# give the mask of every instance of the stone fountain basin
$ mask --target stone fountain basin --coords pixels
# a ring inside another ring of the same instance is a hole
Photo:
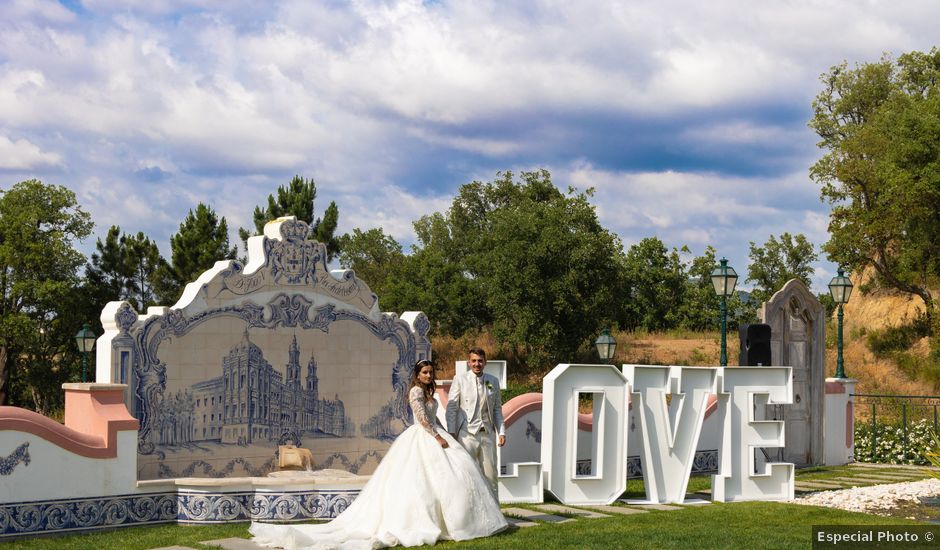
[[[278,471],[263,477],[200,478],[194,477],[137,481],[138,490],[143,493],[175,495],[178,523],[219,523],[239,521],[296,522],[315,519],[328,520],[342,512],[358,495],[370,477],[353,474],[342,470],[319,470],[315,471]]]

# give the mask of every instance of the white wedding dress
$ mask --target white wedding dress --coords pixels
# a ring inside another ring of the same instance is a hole
[[[426,402],[421,388],[413,387],[409,393],[409,400],[416,422],[398,436],[359,495],[347,509],[330,522],[321,524],[283,525],[253,523],[249,530],[255,542],[265,546],[282,547],[288,550],[339,549],[369,549],[400,545],[409,546],[432,544],[439,540],[464,540],[491,535],[508,527],[490,487],[473,459],[449,434],[435,424],[437,404],[434,400]],[[443,449],[435,438],[438,433],[449,443],[449,448]]]

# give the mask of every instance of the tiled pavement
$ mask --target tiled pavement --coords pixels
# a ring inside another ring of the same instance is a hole
[[[795,485],[795,489],[798,494],[828,490],[877,485],[922,480],[929,476],[926,472],[927,468],[922,466],[853,463],[843,475],[836,477],[813,478],[811,473],[801,476],[798,470]]]
[[[681,509],[681,506],[648,504],[632,501],[619,501],[615,506],[596,505],[575,507],[556,504],[533,505],[525,508],[519,507],[502,508],[510,524],[517,528],[525,528],[543,524],[560,523],[621,515],[640,514],[652,511],[668,511]],[[795,487],[798,494],[820,491],[919,480],[926,478],[925,467],[857,463],[850,466],[847,472],[838,477],[814,479],[809,472],[802,480],[798,471]],[[249,540],[240,538],[229,538],[199,543],[208,546],[216,546],[225,550],[258,550],[262,548]],[[688,504],[700,504],[697,500],[710,494],[709,489],[693,495],[688,495]],[[171,546],[153,550],[194,550],[184,546]]]

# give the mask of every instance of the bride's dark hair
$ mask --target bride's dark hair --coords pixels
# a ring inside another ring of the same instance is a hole
[[[435,366],[433,362],[427,359],[423,359],[416,363],[413,369],[411,380],[411,388],[416,386],[422,389],[426,401],[430,401],[433,397],[436,387],[434,371]],[[425,366],[430,366],[432,375],[430,383],[427,385],[422,384],[418,379],[418,375]]]

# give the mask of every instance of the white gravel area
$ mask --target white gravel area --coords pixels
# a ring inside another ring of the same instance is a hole
[[[897,507],[899,502],[906,501],[917,502],[920,497],[940,497],[940,480],[931,478],[918,481],[834,490],[813,493],[793,500],[792,503],[830,507],[851,511],[888,515],[884,512]]]

